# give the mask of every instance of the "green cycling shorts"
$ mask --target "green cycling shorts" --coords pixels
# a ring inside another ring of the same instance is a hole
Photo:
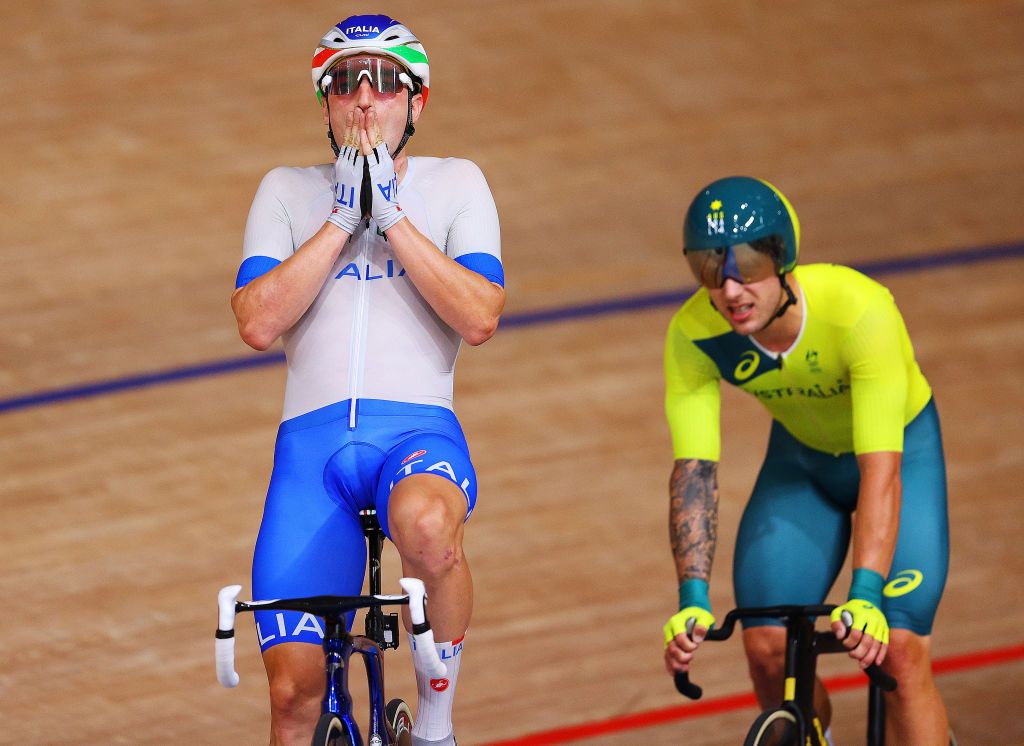
[[[823,603],[842,567],[851,537],[851,515],[856,507],[860,472],[853,452],[835,456],[802,445],[776,421],[772,426],[767,454],[738,529],[733,575],[737,606],[805,605]],[[894,560],[885,585],[882,608],[891,628],[908,629],[920,635],[929,635],[948,572],[949,544],[946,473],[938,414],[933,399],[905,429],[901,474],[902,494],[899,531]],[[780,624],[776,619],[749,619],[745,626]]]

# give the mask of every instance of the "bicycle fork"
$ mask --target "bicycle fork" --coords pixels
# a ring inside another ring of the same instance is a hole
[[[326,628],[323,643],[326,676],[325,691],[321,711],[335,713],[346,725],[356,744],[362,743],[358,727],[352,715],[353,702],[348,692],[348,670],[350,657],[353,651],[352,639],[346,634],[343,621],[339,618],[325,618]]]
[[[345,635],[341,619],[327,619],[324,643],[326,679],[322,711],[335,713],[347,724],[354,739],[353,744],[362,744],[359,728],[353,717],[353,702],[348,693],[348,670],[352,654],[357,653],[362,656],[365,664],[370,700],[369,704],[370,716],[369,744],[391,744],[390,737],[387,731],[383,684],[383,671],[380,648],[369,639]]]

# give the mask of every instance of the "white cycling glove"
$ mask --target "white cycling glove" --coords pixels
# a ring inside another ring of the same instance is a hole
[[[334,205],[328,221],[350,234],[353,234],[361,218],[360,201],[366,159],[361,154],[357,145],[351,144],[346,137],[346,144],[341,149],[335,165]]]
[[[398,189],[397,178],[393,161],[386,143],[381,141],[365,159],[369,166],[370,182],[372,194],[371,215],[382,232],[387,230],[406,216],[398,202]]]

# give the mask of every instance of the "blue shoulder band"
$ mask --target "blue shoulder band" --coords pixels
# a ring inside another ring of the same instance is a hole
[[[249,283],[254,279],[271,270],[282,262],[279,260],[265,256],[253,256],[244,260],[238,271],[235,285],[236,289]]]
[[[497,284],[504,287],[504,275],[501,261],[493,255],[485,252],[476,252],[462,255],[454,261]]]

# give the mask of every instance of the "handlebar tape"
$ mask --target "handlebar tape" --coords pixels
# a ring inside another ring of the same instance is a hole
[[[234,668],[234,649],[235,643],[234,636],[235,602],[241,591],[241,585],[233,585],[222,588],[218,594],[218,628],[215,634],[215,649],[216,671],[218,680],[224,687],[233,688],[239,683],[239,677]]]
[[[697,700],[701,698],[703,693],[701,687],[691,682],[687,672],[676,672],[674,678],[676,688],[679,693],[693,700]]]
[[[417,670],[424,671],[434,678],[439,678],[447,675],[447,667],[441,660],[437,652],[433,633],[426,615],[426,595],[424,586],[421,580],[414,578],[401,578],[399,582],[404,591],[408,594],[410,614],[413,625],[413,650],[414,664]]]

